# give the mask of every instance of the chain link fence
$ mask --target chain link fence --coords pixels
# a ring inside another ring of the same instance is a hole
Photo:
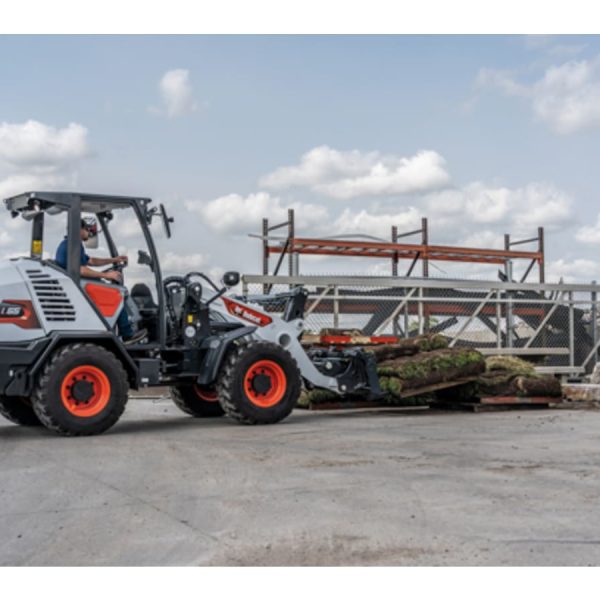
[[[310,276],[275,276],[243,275],[243,293],[250,296],[268,293],[270,299],[260,301],[266,309],[277,314],[283,312],[287,298],[277,298],[278,293],[288,292],[293,286],[304,286],[309,292],[305,316],[306,330],[317,333],[326,328],[357,330],[366,335],[391,334],[408,337],[430,332],[439,333],[447,337],[451,346],[472,346],[487,354],[507,354],[536,359],[539,371],[574,376],[591,371],[596,363],[599,347],[597,322],[599,285],[492,282],[494,281],[376,277]]]

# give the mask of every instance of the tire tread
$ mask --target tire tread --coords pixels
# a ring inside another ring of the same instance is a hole
[[[113,353],[98,345],[84,342],[61,346],[46,363],[40,373],[33,391],[32,400],[33,409],[42,424],[47,428],[63,436],[74,436],[93,435],[101,433],[116,423],[123,413],[126,405],[129,386],[127,375],[121,363]],[[74,431],[61,424],[55,417],[50,409],[46,392],[49,388],[51,374],[61,362],[73,354],[88,356],[96,354],[100,354],[114,362],[114,366],[118,373],[119,382],[111,381],[111,385],[120,384],[124,386],[125,402],[115,404],[110,414],[110,419],[105,423],[101,423],[84,431]]]
[[[244,413],[234,399],[234,388],[238,367],[240,361],[248,351],[258,351],[262,348],[269,350],[281,347],[269,342],[261,341],[253,341],[237,345],[231,350],[224,362],[218,382],[219,400],[226,416],[231,418],[242,424],[250,425],[265,424],[272,424],[280,421],[287,416],[293,409],[293,405],[284,417],[278,416],[267,417],[260,420],[256,418]],[[301,384],[300,372],[294,358],[288,352],[288,356],[291,361],[295,371],[294,376],[300,386]]]

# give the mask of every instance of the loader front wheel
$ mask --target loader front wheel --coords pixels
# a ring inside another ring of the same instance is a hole
[[[128,379],[121,363],[114,354],[102,347],[92,344],[77,343],[65,346],[57,350],[46,364],[38,377],[34,390],[32,402],[35,413],[44,426],[62,435],[71,436],[92,435],[104,432],[117,422],[124,410],[128,397]]]
[[[296,405],[301,389],[301,379],[299,370],[293,357],[282,347],[268,342],[253,342],[235,348],[228,356],[222,370],[218,383],[219,400],[226,414],[241,423],[248,424],[269,424],[279,422],[288,416]]]
[[[18,397],[12,397],[0,396],[0,415],[12,422],[18,425],[25,426],[41,426],[41,422],[36,415],[28,398]]]
[[[172,398],[175,404],[179,409],[188,414],[198,418],[218,417],[223,415],[224,411],[219,402],[218,393],[214,387],[202,386],[194,384],[183,384],[171,387],[171,392]]]

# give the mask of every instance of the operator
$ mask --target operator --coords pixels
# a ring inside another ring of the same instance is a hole
[[[118,263],[128,264],[128,257],[123,255],[115,257],[103,258],[89,257],[85,251],[84,242],[88,240],[90,236],[88,225],[84,219],[81,219],[81,227],[80,232],[81,240],[80,269],[80,275],[85,278],[90,279],[106,279],[114,282],[120,284],[122,280],[122,276],[120,272],[116,270],[112,270],[107,272],[100,272],[90,268],[90,266],[103,266],[112,265]],[[134,333],[131,324],[128,313],[124,307],[120,313],[117,322],[119,334],[126,344],[134,344],[144,339],[147,335],[147,331],[144,328]],[[68,242],[66,235],[57,248],[56,252],[55,261],[60,267],[66,270],[67,266]]]

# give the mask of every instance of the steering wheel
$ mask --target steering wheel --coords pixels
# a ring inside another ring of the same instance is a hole
[[[127,264],[123,262],[120,263],[115,263],[109,267],[99,272],[108,273],[114,271],[118,271],[121,275],[121,281],[119,282],[111,280],[107,280],[110,284],[124,286],[124,280],[123,273],[125,268]]]

